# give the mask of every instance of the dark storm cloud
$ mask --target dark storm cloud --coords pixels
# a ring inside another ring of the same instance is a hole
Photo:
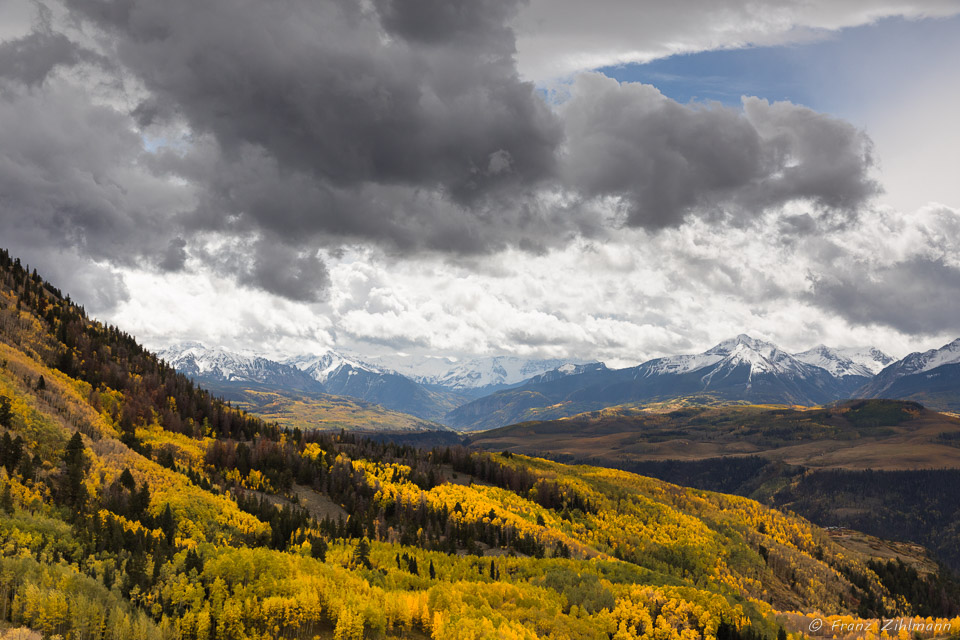
[[[27,244],[46,244],[56,250],[78,248],[92,259],[130,265],[138,256],[158,253],[167,242],[163,219],[177,198],[169,196],[167,184],[136,170],[141,149],[139,137],[129,128],[128,117],[113,109],[93,104],[84,92],[58,85],[17,94],[0,95],[0,202],[5,238],[20,238]]]
[[[162,255],[158,265],[162,271],[172,272],[182,270],[188,257],[186,249],[187,243],[182,237],[176,237],[171,240],[167,248]]]
[[[110,64],[99,55],[75,43],[62,33],[56,32],[52,27],[52,11],[44,3],[36,2],[34,7],[36,12],[33,28],[30,32],[22,37],[0,42],[0,80],[15,81],[30,86],[39,85],[57,67],[68,67],[84,62],[94,62],[104,65]]]
[[[340,187],[372,182],[442,189],[460,201],[469,201],[503,185],[534,182],[551,174],[554,149],[562,134],[555,118],[535,93],[533,85],[519,81],[513,59],[513,40],[503,23],[514,3],[464,0],[443,3],[406,0],[379,3],[390,38],[385,38],[378,14],[362,11],[359,3],[294,0],[272,4],[251,0],[171,0],[159,3],[148,0],[70,0],[69,6],[116,37],[118,58],[141,78],[154,95],[148,110],[161,110],[172,103],[189,121],[196,132],[212,132],[226,153],[237,153],[249,144],[262,148],[287,169],[296,169]],[[490,165],[506,153],[510,171],[490,171]],[[476,47],[462,46],[473,37]]]
[[[148,162],[154,171],[203,185],[197,208],[179,219],[179,223],[192,232],[251,233],[261,229],[276,241],[298,246],[311,239],[318,243],[330,243],[342,238],[372,241],[404,255],[425,249],[460,255],[477,255],[514,245],[536,252],[556,243],[559,233],[593,235],[602,233],[599,220],[588,211],[546,204],[531,190],[512,189],[507,193],[489,193],[483,202],[461,203],[449,199],[440,191],[411,185],[368,183],[351,186],[338,186],[300,170],[287,169],[261,148],[248,145],[232,154],[224,154],[213,139],[197,144],[190,154],[162,151]]]
[[[501,50],[512,51],[514,47],[514,37],[506,22],[516,14],[520,0],[374,0],[382,25],[390,32],[408,40],[432,44],[452,43],[459,47],[467,47],[479,49],[490,49],[492,45]]]
[[[679,225],[686,217],[730,210],[745,220],[797,197],[846,211],[854,209],[876,189],[865,176],[871,165],[867,139],[850,125],[795,106],[746,100],[743,110],[682,106],[641,85],[621,85],[591,74],[578,80],[572,102],[554,112],[517,73],[511,18],[518,10],[518,0],[327,0],[204,0],[66,0],[73,19],[102,47],[96,58],[50,28],[49,16],[27,37],[0,44],[0,75],[8,79],[0,96],[0,218],[5,236],[27,246],[71,249],[113,265],[179,271],[198,261],[247,284],[298,300],[320,300],[330,277],[316,249],[344,242],[374,242],[397,254],[428,250],[469,257],[513,246],[538,254],[578,236],[602,237],[611,232],[605,198],[621,198],[631,226],[655,229]],[[50,70],[77,64],[92,67],[131,92],[107,102]],[[139,103],[124,114],[117,107],[133,95]],[[203,246],[212,231],[222,241],[215,250]],[[167,138],[184,128],[189,134],[180,141]],[[143,138],[161,149],[146,153]]]
[[[690,213],[712,214],[732,208],[746,218],[799,197],[827,207],[854,208],[876,190],[866,176],[871,164],[867,139],[850,125],[795,106],[747,100],[744,110],[686,107],[664,97],[651,86],[623,85],[590,73],[577,80],[573,100],[557,115],[516,74],[514,34],[507,24],[517,10],[517,0],[375,0],[370,8],[349,1],[320,3],[291,0],[278,4],[228,0],[151,2],[147,0],[69,0],[75,14],[102,27],[113,40],[118,59],[142,80],[152,94],[133,113],[142,127],[181,114],[197,134],[210,134],[215,144],[202,163],[187,157],[174,172],[201,188],[201,206],[187,225],[201,230],[243,224],[284,241],[312,236],[343,236],[379,241],[401,251],[433,249],[455,253],[489,252],[510,244],[537,252],[577,233],[595,233],[600,226],[587,205],[593,197],[620,196],[628,208],[627,224],[652,229],[678,225]],[[579,206],[547,207],[536,193],[563,188]]]
[[[879,189],[868,175],[872,162],[869,138],[850,124],[789,103],[770,104],[756,98],[745,99],[743,112],[722,106],[684,106],[662,95],[653,85],[623,84],[598,74],[583,74],[575,81],[572,99],[562,108],[568,138],[564,172],[569,184],[592,196],[619,196],[627,203],[627,225],[655,229],[679,225],[688,214],[723,209],[751,218],[766,209],[802,198],[823,207],[852,212]]]
[[[771,103],[757,98],[746,98],[743,103],[745,116],[763,141],[765,156],[765,171],[762,182],[756,190],[747,190],[748,198],[752,196],[757,204],[784,202],[794,199],[809,199],[826,208],[851,212],[880,191],[880,187],[868,174],[874,164],[872,142],[864,132],[845,121],[786,102]]]
[[[90,53],[79,47],[62,34],[53,32],[48,29],[38,29],[21,38],[0,43],[0,78],[18,81],[28,85],[40,84],[56,66],[69,66],[75,64],[84,58],[92,57]]]
[[[270,242],[260,241],[255,244],[253,252],[240,262],[239,282],[269,291],[290,299],[308,302],[314,302],[322,299],[329,285],[329,274],[323,261],[316,255],[316,251],[298,251]]]
[[[938,334],[946,332],[960,333],[960,269],[941,260],[919,257],[874,269],[861,265],[812,278],[813,289],[809,298],[811,302],[846,319],[853,324],[887,326],[908,334]]]
[[[8,83],[0,93],[0,244],[33,263],[42,273],[97,312],[106,311],[129,296],[114,268],[135,265],[145,258],[152,263],[167,247],[170,237],[169,214],[185,204],[175,188],[138,168],[142,151],[140,138],[131,128],[128,116],[114,109],[93,103],[87,93],[61,81],[48,80],[30,88],[18,82]]]

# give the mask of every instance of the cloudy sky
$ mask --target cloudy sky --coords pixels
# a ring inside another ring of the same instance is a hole
[[[960,125],[960,1],[828,0],[764,3],[742,0],[665,2],[542,0],[6,0],[0,4],[0,244],[39,269],[98,318],[121,326],[155,348],[187,339],[284,355],[336,346],[370,354],[508,354],[598,359],[625,365],[663,354],[698,351],[742,331],[797,350],[815,345],[877,345],[898,357],[960,337]]]

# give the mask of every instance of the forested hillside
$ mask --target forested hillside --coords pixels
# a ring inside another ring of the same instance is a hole
[[[197,388],[118,329],[90,321],[81,308],[4,252],[0,254],[0,626],[27,626],[46,637],[210,639],[413,637],[454,638],[566,638],[749,639],[798,636],[811,616],[953,615],[938,604],[915,600],[920,578],[843,548],[810,522],[741,497],[690,489],[620,471],[454,448],[424,450],[350,435],[282,428],[249,415]],[[921,636],[943,635],[942,627]]]

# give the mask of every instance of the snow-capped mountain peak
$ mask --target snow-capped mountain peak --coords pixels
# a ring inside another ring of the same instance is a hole
[[[901,362],[900,373],[906,375],[926,372],[941,366],[960,363],[960,337],[938,349],[932,349],[925,352],[915,352],[905,357]]]
[[[264,382],[272,380],[289,379],[295,372],[281,364],[254,353],[242,353],[232,352],[222,348],[209,348],[198,342],[183,342],[158,351],[158,356],[169,363],[175,369],[190,376],[232,382]]]
[[[384,370],[355,358],[350,357],[335,351],[331,350],[322,354],[302,355],[286,359],[283,363],[301,370],[315,380],[321,383],[326,383],[329,378],[345,367],[349,368],[350,372],[361,371],[377,374],[385,373]]]
[[[728,339],[721,342],[705,352],[706,354],[729,355],[738,352],[744,352],[748,350],[766,357],[773,353],[780,350],[775,344],[754,338],[746,334],[740,334],[734,338]]]
[[[186,342],[171,346],[158,352],[158,356],[176,369],[198,375],[214,375],[228,379],[239,371],[243,371],[249,368],[255,357],[233,353],[217,348],[208,348],[200,342]]]
[[[821,344],[811,349],[794,355],[795,358],[805,363],[825,369],[835,377],[842,378],[849,376],[872,377],[894,361],[892,357],[873,347],[861,348],[832,348]]]
[[[691,355],[670,356],[650,361],[641,366],[644,375],[681,374],[703,370],[712,377],[716,371],[732,369],[741,366],[749,366],[751,375],[759,373],[791,374],[806,377],[808,372],[806,366],[772,343],[753,338],[745,334],[741,334],[733,338],[723,341],[701,354]]]
[[[752,338],[742,333],[734,339],[723,342],[707,352],[725,356],[705,377],[703,382],[708,383],[722,372],[725,375],[746,366],[749,370],[747,377],[748,385],[756,376],[769,375],[793,379],[804,379],[812,377],[815,371],[808,365],[798,360],[772,343]]]
[[[767,348],[751,342],[738,342],[725,359],[729,364],[734,366],[741,365],[746,365],[750,367],[752,371],[770,371],[774,368],[770,358],[777,351],[775,347],[771,348]]]
[[[859,391],[864,397],[913,398],[918,393],[937,402],[937,397],[948,398],[955,397],[960,371],[955,367],[945,370],[939,368],[951,365],[960,365],[960,338],[939,348],[921,352],[914,352],[885,368],[881,372]],[[955,406],[947,399],[940,407],[950,409]]]

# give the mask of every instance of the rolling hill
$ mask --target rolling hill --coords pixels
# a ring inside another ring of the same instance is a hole
[[[563,461],[593,464],[628,470],[682,484],[744,495],[800,513],[823,526],[843,526],[932,547],[941,560],[960,570],[960,428],[960,417],[939,413],[908,401],[856,400],[818,408],[761,406],[697,405],[685,400],[644,407],[616,407],[553,421],[522,423],[469,436],[469,444],[483,449],[540,455]]]

